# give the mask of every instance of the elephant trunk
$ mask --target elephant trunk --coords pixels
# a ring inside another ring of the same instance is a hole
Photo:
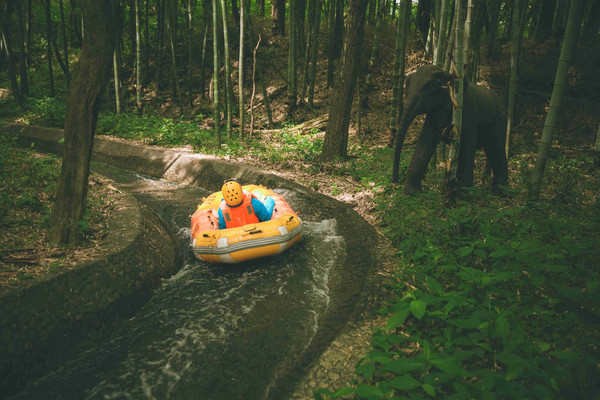
[[[404,111],[401,117],[395,142],[394,162],[393,167],[392,180],[393,184],[398,182],[399,168],[400,156],[402,149],[404,140],[408,129],[410,125],[414,120],[419,113],[418,109],[418,105],[416,99],[412,100]]]

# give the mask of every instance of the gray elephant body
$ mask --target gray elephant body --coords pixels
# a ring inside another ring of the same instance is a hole
[[[398,134],[396,138],[393,177],[393,182],[397,181],[400,154],[407,129],[418,114],[426,114],[425,122],[417,140],[416,147],[408,168],[404,191],[410,193],[421,190],[421,183],[428,164],[435,151],[444,130],[451,125],[453,108],[448,88],[452,77],[438,66],[427,64],[406,78],[407,106],[400,122]],[[460,144],[457,175],[459,187],[472,186],[475,154],[478,148],[483,148],[493,172],[493,183],[495,187],[507,184],[508,174],[505,150],[505,137],[506,121],[502,104],[498,94],[488,89],[465,81],[463,100],[462,130]]]

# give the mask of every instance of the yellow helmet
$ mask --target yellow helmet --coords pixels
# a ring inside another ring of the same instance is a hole
[[[233,207],[237,206],[242,203],[243,199],[243,193],[241,185],[237,181],[233,180],[228,180],[223,184],[222,189],[223,198],[224,198],[227,205]]]

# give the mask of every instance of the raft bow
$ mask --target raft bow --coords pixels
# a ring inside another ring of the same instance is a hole
[[[235,228],[219,229],[218,209],[223,198],[221,191],[213,193],[203,200],[191,218],[191,228],[192,246],[195,256],[204,261],[214,263],[236,263],[252,259],[281,253],[300,240],[303,226],[301,220],[288,204],[282,196],[264,187],[255,185],[244,185],[243,190],[251,193],[264,204],[268,197],[273,198],[274,204],[271,220]]]

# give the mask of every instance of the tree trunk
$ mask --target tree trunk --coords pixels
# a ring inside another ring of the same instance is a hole
[[[67,87],[70,83],[69,63],[68,56],[68,47],[66,35],[65,21],[63,4],[63,0],[59,0],[59,4],[61,19],[61,32],[63,44],[64,59],[65,65],[65,72],[67,83]]]
[[[178,76],[176,59],[175,48],[176,23],[177,17],[177,7],[176,0],[167,0],[167,3],[165,4],[167,15],[167,26],[169,33],[169,40],[171,52],[171,56],[173,73],[173,81],[176,97],[177,95],[177,104],[179,107],[181,115],[183,112],[183,103],[180,85]]]
[[[287,79],[288,83],[287,92],[288,99],[287,97],[288,108],[287,112],[290,117],[292,116],[297,104],[297,78],[296,55],[296,1],[291,0],[289,7],[289,26],[288,34],[289,38],[288,57],[288,74]]]
[[[134,0],[135,12],[135,23],[136,45],[136,103],[137,111],[138,115],[142,115],[142,86],[141,61],[142,63],[141,54],[140,20],[139,16],[140,14],[139,1],[141,0]]]
[[[207,21],[205,28],[203,38],[203,44],[201,56],[200,67],[200,78],[201,98],[205,98],[206,81],[205,74],[205,56],[207,44],[208,34],[208,29],[209,25]]]
[[[19,64],[20,86],[20,94],[22,98],[29,96],[27,68],[26,37],[25,26],[24,12],[23,11],[24,3],[20,2],[17,6],[18,18],[18,31],[19,53]]]
[[[283,36],[285,35],[285,0],[272,0],[272,9],[273,29],[273,33]]]
[[[449,0],[442,0],[441,4],[440,19],[439,30],[439,34],[436,47],[434,54],[434,64],[442,66],[444,58],[446,42],[446,34],[448,27],[448,6]]]
[[[402,0],[400,7],[397,23],[395,51],[394,76],[393,77],[393,94],[389,120],[390,144],[394,144],[396,140],[397,129],[397,122],[403,111],[403,100],[404,78],[405,65],[406,39],[410,19],[408,5],[405,3],[409,0]]]
[[[14,97],[21,109],[23,109],[23,101],[17,80],[14,64],[14,59],[11,48],[9,39],[9,35],[5,32],[4,28],[5,24],[3,20],[3,16],[2,9],[0,9],[0,48],[4,48],[7,60],[9,78],[13,92]]]
[[[192,59],[193,49],[192,38],[193,40],[192,7],[192,0],[188,0],[187,8],[188,30],[188,39],[187,37],[188,45],[188,104],[191,109],[193,105],[193,63]]]
[[[227,140],[231,140],[232,124],[233,102],[231,77],[230,70],[230,58],[228,34],[228,25],[226,4],[225,0],[221,0],[221,6],[223,27],[224,49],[225,90],[225,91],[227,122],[227,132],[226,130]]]
[[[231,4],[232,15],[236,26],[239,26],[240,24],[240,14],[238,6],[237,0],[230,0]],[[242,0],[241,0],[240,3],[244,1]]]
[[[536,42],[540,42],[548,39],[552,32],[552,28],[554,20],[554,15],[556,8],[557,0],[544,0],[541,9],[540,14],[536,28],[535,35]]]
[[[110,73],[111,63],[115,42],[114,27],[110,1],[82,0],[82,12],[85,25],[85,35],[78,67],[69,90],[66,113],[62,168],[57,191],[57,198],[52,215],[51,239],[61,244],[73,243],[80,239],[80,226],[85,214],[89,169],[99,105],[99,99]]]
[[[505,150],[506,157],[509,158],[511,132],[514,119],[515,106],[515,102],[517,90],[519,62],[521,30],[521,13],[523,2],[523,0],[515,0],[515,5],[513,14],[511,46],[511,64],[509,78],[508,105]]]
[[[214,112],[215,134],[216,147],[220,148],[221,144],[220,125],[220,113],[218,76],[219,68],[218,45],[218,19],[217,0],[212,0],[212,7],[213,41],[213,98]]]
[[[581,19],[581,4],[580,0],[571,0],[568,21],[559,59],[554,86],[548,111],[544,126],[540,145],[538,151],[536,162],[532,174],[531,185],[529,191],[529,200],[537,200],[541,189],[541,182],[546,164],[551,148],[553,136],[557,126],[558,118],[561,108],[563,95],[565,90],[568,85],[568,71],[573,50],[576,44],[577,35],[579,31]]]
[[[164,35],[165,15],[166,0],[157,0],[157,6],[156,4],[157,12],[157,47],[156,62],[155,81],[157,92],[159,92],[161,88],[162,68],[162,56]]]
[[[318,51],[320,30],[320,26],[321,8],[322,0],[315,0],[314,23],[314,29],[311,52],[312,50],[311,59],[311,67],[309,78],[308,103],[310,107],[314,107],[313,101],[314,99],[314,90],[316,78],[316,70]]]
[[[464,49],[463,53],[464,77],[468,77],[471,76],[472,65],[471,52],[471,36],[472,24],[473,8],[473,4],[472,0],[467,0],[467,7],[465,11],[466,13],[464,28],[463,43]]]
[[[46,56],[48,63],[48,70],[50,89],[50,97],[55,97],[55,92],[54,79],[52,61],[52,52],[51,45],[53,41],[52,38],[52,30],[50,8],[50,0],[46,0],[44,1],[46,20],[47,49]]]
[[[334,62],[336,58],[335,55],[335,34],[334,30],[335,22],[335,8],[336,0],[329,0],[328,29],[328,50],[327,83],[327,87],[329,88],[333,87],[334,83]]]
[[[487,58],[489,59],[493,58],[496,41],[496,35],[498,27],[501,6],[501,2],[498,0],[492,0],[491,5],[488,10],[489,14],[489,22],[487,26],[488,28],[486,32],[487,46]]]
[[[459,76],[455,78],[453,86],[454,90],[454,97],[456,104],[453,110],[453,122],[455,131],[452,136],[448,156],[446,162],[446,172],[444,182],[444,188],[447,198],[452,198],[455,192],[458,188],[457,175],[457,171],[458,167],[457,162],[459,155],[460,144],[462,128],[462,121],[464,86],[464,55],[465,51],[464,46],[464,27],[465,11],[461,4],[463,1],[457,0],[455,6],[457,19],[456,22],[456,71]],[[470,4],[472,0],[468,0]]]
[[[240,28],[239,51],[238,74],[238,86],[239,108],[239,137],[242,141],[244,138],[244,122],[245,118],[244,97],[244,32],[245,10],[244,0],[242,0],[240,4]]]
[[[375,64],[377,59],[380,40],[382,26],[383,24],[383,0],[379,0],[377,6],[377,13],[375,31],[373,43],[371,50],[371,54],[369,64],[369,69],[367,75],[366,80],[367,92],[372,82],[373,71],[373,67]]]
[[[145,64],[143,79],[144,84],[148,84],[150,68],[150,64],[149,57],[150,48],[149,37],[150,37],[149,30],[149,11],[150,5],[149,7],[150,0],[145,0],[145,9],[144,32],[144,66]]]
[[[430,25],[431,12],[433,5],[433,0],[418,0],[417,11],[415,24],[420,34],[421,43],[426,44]]]
[[[353,96],[360,65],[360,56],[362,45],[366,8],[368,0],[357,0],[350,2],[349,6],[347,32],[352,32],[353,34],[346,35],[341,63],[340,79],[333,97],[329,115],[329,119],[326,130],[321,157],[324,160],[331,160],[335,157],[347,158],[348,129]]]
[[[454,46],[456,35],[455,36],[456,22],[456,14],[453,8],[453,12],[451,17],[450,24],[448,43],[444,56],[444,63],[443,68],[446,72],[450,73],[451,69],[451,60],[453,56],[454,52]]]

